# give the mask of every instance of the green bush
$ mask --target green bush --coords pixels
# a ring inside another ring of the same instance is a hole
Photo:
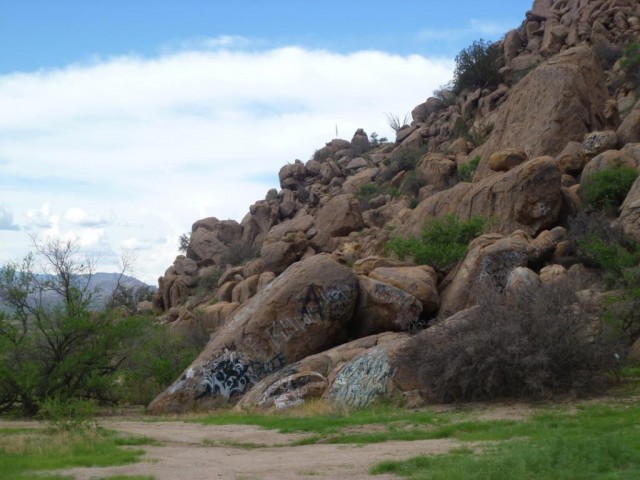
[[[391,160],[396,167],[396,171],[407,171],[414,170],[417,164],[427,150],[423,148],[422,149],[405,147],[400,147],[394,151]]]
[[[422,230],[420,238],[413,237],[406,239],[398,237],[393,238],[387,243],[387,247],[402,259],[410,257],[418,264],[426,264],[442,270],[446,270],[464,258],[467,252],[469,242],[482,233],[487,225],[487,219],[477,216],[467,220],[461,220],[453,215],[448,215],[441,219],[436,218],[429,221]]]
[[[369,200],[380,193],[379,187],[376,183],[370,182],[369,183],[362,185],[358,190],[357,194],[356,194],[359,199]]]
[[[153,319],[142,317],[136,317],[131,320],[136,323],[136,329],[125,346],[126,353],[119,369],[115,386],[117,400],[126,404],[146,405],[175,380],[200,352],[209,339],[208,333],[197,326],[186,329],[172,328],[163,324],[157,324]]]
[[[460,181],[465,182],[471,182],[474,174],[478,166],[481,159],[480,155],[476,155],[467,163],[460,165],[457,169],[457,177]]]
[[[633,41],[624,46],[622,56],[620,60],[620,65],[625,74],[626,80],[636,83],[640,81],[640,43]]]
[[[501,50],[498,45],[487,42],[480,39],[459,53],[455,59],[456,67],[455,65],[453,84],[453,91],[456,95],[467,89],[483,88],[498,85],[500,81],[500,77],[499,70],[501,67],[503,59]]]
[[[582,194],[586,204],[596,209],[613,211],[621,205],[638,175],[637,169],[630,167],[622,166],[618,166],[595,172],[587,177],[582,184]]]

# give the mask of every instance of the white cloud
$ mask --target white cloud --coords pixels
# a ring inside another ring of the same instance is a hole
[[[4,204],[0,204],[0,230],[20,230],[20,227],[14,223],[13,214],[12,209],[8,205]]]
[[[123,57],[85,66],[73,65],[62,69],[0,76],[0,133],[4,141],[0,144],[1,171],[5,192],[20,209],[13,212],[32,228],[47,228],[53,235],[72,230],[87,241],[117,245],[138,238],[141,250],[146,238],[163,238],[163,243],[153,242],[141,253],[139,271],[147,281],[153,281],[171,264],[177,252],[177,239],[197,219],[209,216],[241,220],[251,203],[263,197],[269,188],[278,187],[277,172],[281,166],[298,158],[306,161],[316,149],[335,136],[336,125],[341,137],[349,139],[358,127],[393,139],[383,112],[404,113],[426,99],[435,88],[452,78],[452,62],[429,59],[415,55],[405,57],[372,51],[343,54],[290,47],[258,52],[237,50],[183,51],[150,59]],[[28,242],[12,245],[1,254],[12,259],[22,256]],[[241,39],[213,39],[211,47],[239,44]],[[101,240],[94,238],[99,226],[105,232]],[[52,213],[52,203],[63,216]],[[108,216],[95,212],[114,212]]]
[[[101,215],[96,213],[89,213],[78,207],[72,207],[65,212],[64,219],[68,222],[75,225],[89,227],[94,227],[103,226],[109,223],[107,219]]]
[[[26,214],[28,226],[32,228],[47,229],[56,229],[59,222],[59,215],[54,214],[51,209],[51,205],[48,203],[44,203],[38,208],[28,210]]]

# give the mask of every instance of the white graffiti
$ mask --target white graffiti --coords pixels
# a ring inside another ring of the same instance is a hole
[[[392,371],[385,350],[375,349],[346,364],[338,374],[329,393],[329,399],[338,404],[356,408],[361,408],[366,406],[378,396],[384,395],[387,391],[387,381]]]

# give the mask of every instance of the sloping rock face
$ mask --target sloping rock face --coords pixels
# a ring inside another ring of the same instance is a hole
[[[584,46],[579,46],[565,51],[551,59],[531,72],[512,89],[506,102],[499,108],[495,117],[493,130],[488,140],[481,148],[483,160],[476,175],[483,176],[490,172],[489,157],[495,151],[508,149],[522,149],[529,158],[559,154],[569,141],[582,141],[585,134],[593,130],[600,129],[604,126],[604,120],[599,113],[603,111],[607,93],[603,72],[592,50]]]
[[[296,160],[279,170],[280,190],[272,189],[251,207],[241,223],[209,217],[194,223],[186,256],[179,256],[160,279],[155,303],[162,320],[175,326],[203,328],[213,336],[208,346],[186,372],[150,406],[152,412],[180,411],[240,401],[241,407],[288,408],[315,397],[354,409],[382,395],[416,404],[428,396],[402,346],[416,329],[426,329],[418,335],[449,341],[446,325],[474,321],[479,295],[497,293],[521,298],[538,285],[582,277],[592,280],[565,228],[583,207],[581,183],[592,174],[615,165],[640,166],[640,141],[640,106],[637,79],[630,78],[619,58],[627,42],[640,42],[640,2],[629,0],[535,0],[523,23],[497,43],[505,57],[496,85],[464,90],[457,95],[445,88],[412,111],[413,122],[397,131],[395,141],[382,143],[359,128],[351,140],[332,139],[306,162]],[[386,249],[389,238],[419,236],[426,221],[451,214],[462,221],[478,215],[489,220],[489,233],[472,240],[465,258],[446,272],[412,264],[410,257],[401,261]],[[640,184],[637,180],[613,223],[629,238],[640,242]]]
[[[441,307],[438,313],[438,318],[445,318],[457,312],[476,305],[478,296],[493,290],[504,292],[507,288],[514,271],[521,267],[525,267],[531,262],[535,263],[550,256],[561,241],[565,239],[566,231],[561,226],[549,231],[542,232],[537,238],[533,239],[523,231],[517,231],[506,237],[498,234],[487,234],[477,238],[471,244],[467,256],[451,274],[448,281],[443,282],[444,288],[441,294]]]
[[[315,355],[310,356],[262,379],[238,404],[238,409],[255,408],[270,408],[283,409],[299,405],[313,398],[320,398],[327,395],[329,386],[334,384],[336,378],[345,365],[361,355],[377,350],[373,354],[378,360],[378,367],[370,372],[371,377],[375,376],[384,385],[376,385],[369,389],[360,382],[360,404],[366,404],[379,395],[386,393],[386,383],[393,373],[383,358],[385,350],[398,348],[410,337],[405,333],[382,333],[353,341]],[[347,397],[346,392],[335,387],[335,397]],[[338,384],[347,388],[346,373],[343,373]]]
[[[152,413],[177,412],[197,408],[204,408],[234,400],[245,393],[256,382],[271,372],[331,346],[343,340],[346,323],[351,319],[358,295],[357,277],[347,268],[338,264],[329,255],[319,255],[295,264],[258,294],[241,306],[218,332],[205,349],[180,378],[148,407]]]
[[[562,206],[561,174],[554,159],[550,157],[539,157],[516,167],[505,173],[490,176],[475,184],[461,184],[451,189],[432,195],[420,203],[398,230],[402,236],[417,236],[427,220],[434,217],[441,217],[448,214],[455,214],[458,218],[467,219],[476,216],[496,219],[495,230],[501,233],[509,233],[519,229],[532,234],[555,224]]]

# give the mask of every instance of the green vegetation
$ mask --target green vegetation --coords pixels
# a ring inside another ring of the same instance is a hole
[[[420,237],[412,237],[408,239],[397,237],[393,238],[387,243],[387,247],[402,259],[410,257],[418,264],[426,264],[442,270],[446,270],[465,257],[469,242],[481,234],[487,225],[487,219],[477,216],[463,221],[452,215],[448,215],[441,219],[435,218],[427,222],[421,233]]]
[[[459,117],[455,123],[453,132],[456,137],[460,137],[468,142],[475,148],[483,145],[493,130],[494,125],[491,123],[483,127],[470,127]]]
[[[626,80],[637,84],[640,80],[640,42],[632,41],[625,45],[620,61],[620,65],[624,73],[625,73]]]
[[[586,203],[594,209],[613,211],[621,205],[638,175],[637,169],[624,166],[619,166],[605,169],[591,174],[584,181],[582,185],[582,193]]]
[[[379,194],[380,194],[380,190],[378,185],[374,182],[370,182],[363,185],[358,189],[357,196],[360,200],[364,200],[368,201]]]
[[[69,479],[73,477],[41,475],[46,471],[76,467],[105,466],[120,465],[137,462],[143,453],[143,449],[121,448],[149,444],[150,440],[145,438],[121,437],[112,432],[97,428],[47,431],[39,429],[24,429],[20,431],[0,430],[0,471],[3,478],[21,480],[40,478],[50,479]]]
[[[467,163],[460,165],[457,169],[457,176],[460,181],[465,182],[471,182],[474,174],[478,166],[481,159],[480,155],[476,155]]]
[[[579,407],[576,414],[558,413],[539,414],[525,422],[491,422],[492,428],[467,431],[474,423],[461,425],[452,432],[452,437],[465,441],[498,441],[475,449],[467,448],[456,449],[444,456],[422,456],[400,462],[384,462],[372,468],[372,474],[391,473],[413,479],[501,479],[520,479],[635,478],[640,475],[640,433],[637,428],[640,417],[640,406],[632,405],[615,407]]]
[[[148,401],[175,378],[197,353],[202,345],[187,335],[183,336],[154,323],[151,318],[142,316],[123,317],[115,310],[95,305],[95,293],[89,286],[92,270],[90,261],[78,257],[77,246],[70,242],[53,241],[35,242],[36,255],[30,254],[21,263],[9,262],[0,271],[0,299],[9,311],[0,313],[0,412],[18,408],[26,416],[34,415],[43,408],[52,415],[64,408],[85,408],[90,402],[105,403]],[[45,267],[46,276],[34,274],[36,259]]]
[[[178,250],[184,254],[186,254],[187,250],[188,250],[191,238],[191,233],[189,232],[190,233],[185,233],[180,235],[179,238],[178,246]]]
[[[486,88],[497,85],[500,81],[499,70],[502,64],[503,59],[501,50],[498,45],[487,42],[480,39],[461,51],[455,58],[456,67],[455,65],[453,84],[453,92],[457,95],[466,89]]]

